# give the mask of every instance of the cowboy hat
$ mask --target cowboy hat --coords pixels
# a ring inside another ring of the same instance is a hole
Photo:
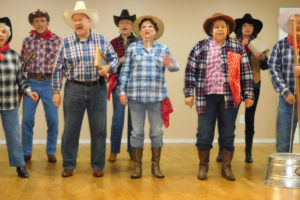
[[[289,32],[288,23],[289,20],[291,16],[296,15],[300,15],[300,8],[294,8],[287,10],[279,15],[278,20],[277,19],[279,27],[284,31],[288,33]]]
[[[227,15],[225,15],[222,13],[216,13],[211,16],[211,17],[206,19],[203,25],[203,27],[207,35],[211,36],[211,32],[210,34],[212,23],[213,25],[213,22],[219,19],[224,20],[227,24],[228,22],[229,27],[230,31],[229,29],[229,34],[233,32],[234,29],[236,24],[233,18]]]
[[[48,13],[46,12],[41,11],[38,9],[39,10],[30,13],[28,17],[28,20],[31,25],[33,24],[33,23],[34,18],[41,17],[45,17],[49,23],[50,19],[50,17]]]
[[[7,17],[2,17],[4,18],[0,18],[0,23],[3,23],[10,28],[11,35],[10,36],[7,41],[8,42],[10,42],[12,38],[12,27],[10,19]]]
[[[115,15],[113,16],[115,25],[118,26],[119,21],[125,19],[127,19],[133,22],[136,20],[136,15],[132,15],[132,16],[129,15],[129,11],[127,9],[123,9],[121,12],[120,16],[115,16]]]
[[[252,18],[251,14],[248,13],[244,15],[243,18],[241,18],[235,19],[236,25],[235,29],[234,30],[234,31],[237,35],[242,28],[242,25],[246,23],[251,24],[253,25],[254,29],[252,35],[255,36],[260,32],[263,26],[263,24],[260,20]]]
[[[98,20],[98,14],[96,9],[87,9],[84,1],[78,1],[75,3],[74,10],[65,10],[64,13],[64,19],[67,25],[69,25],[72,29],[73,27],[73,23],[72,19],[73,15],[78,14],[83,14],[89,17],[89,18],[91,22],[91,28],[93,28],[96,24]]]
[[[156,40],[160,38],[163,34],[164,30],[164,25],[161,19],[158,18],[154,16],[148,15],[147,15],[139,17],[137,20],[136,19],[133,25],[133,31],[137,37],[140,37],[140,32],[139,25],[143,19],[147,18],[151,18],[157,25],[158,29],[157,31],[154,39]]]

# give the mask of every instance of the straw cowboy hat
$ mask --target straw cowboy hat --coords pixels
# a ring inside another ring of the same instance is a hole
[[[67,25],[69,25],[72,29],[73,27],[73,23],[72,18],[74,14],[84,14],[89,17],[89,18],[91,22],[91,28],[93,28],[96,24],[98,20],[98,14],[96,9],[87,9],[84,1],[78,1],[75,3],[74,10],[65,10],[64,13],[64,19]]]
[[[115,25],[118,26],[119,21],[125,19],[127,19],[133,22],[136,20],[136,16],[135,14],[131,16],[130,15],[128,10],[127,9],[123,9],[121,12],[121,15],[119,16],[114,16],[116,15],[113,16]]]
[[[151,18],[157,25],[158,29],[157,31],[154,39],[156,40],[160,38],[163,34],[164,30],[164,25],[162,21],[158,18],[154,16],[148,15],[147,15],[139,17],[137,20],[136,19],[133,25],[133,31],[137,37],[140,37],[140,33],[139,26],[140,22],[145,18]]]
[[[203,25],[203,27],[207,35],[211,36],[211,27],[214,21],[219,20],[217,19],[221,19],[228,23],[229,27],[230,31],[229,29],[229,34],[232,33],[235,28],[236,23],[235,22],[233,18],[227,15],[225,15],[222,13],[217,13],[213,14],[210,18],[207,18]]]
[[[252,18],[251,14],[248,13],[244,15],[243,18],[241,18],[235,19],[236,25],[235,29],[234,30],[234,31],[237,35],[240,30],[241,32],[242,26],[242,25],[246,23],[251,24],[253,25],[254,31],[253,29],[253,34],[251,35],[256,36],[260,32],[263,26],[263,24],[260,20]]]
[[[284,31],[288,33],[289,32],[288,23],[289,20],[291,16],[296,15],[300,15],[300,8],[293,8],[291,9],[290,9],[280,14],[278,18],[278,24],[280,28]]]
[[[9,27],[10,29],[11,34],[7,41],[8,42],[10,42],[12,38],[12,34],[13,36],[12,31],[12,27],[10,19],[7,17],[2,17],[4,18],[0,18],[0,23],[2,23]]]

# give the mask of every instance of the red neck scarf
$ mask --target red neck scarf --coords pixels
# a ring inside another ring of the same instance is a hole
[[[4,59],[2,55],[2,53],[8,51],[10,49],[9,42],[8,42],[1,48],[0,49],[0,60],[3,61]]]
[[[39,37],[44,39],[48,39],[52,37],[52,32],[48,29],[43,33],[39,33],[35,30],[31,30],[30,33],[33,34],[37,35]]]
[[[290,47],[294,48],[294,43],[293,45],[294,41],[293,43],[294,39],[293,41],[293,36],[289,34],[288,37],[288,42],[290,46]],[[300,38],[298,35],[297,40],[297,48],[300,48]]]

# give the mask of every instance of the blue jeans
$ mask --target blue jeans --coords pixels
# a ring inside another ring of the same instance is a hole
[[[26,95],[23,95],[23,108],[22,131],[22,137],[23,151],[25,155],[31,155],[33,146],[33,129],[35,121],[35,115],[37,106],[41,98],[43,105],[44,109],[48,128],[47,131],[47,143],[46,150],[47,154],[55,154],[56,152],[57,141],[58,131],[58,109],[54,105],[52,99],[53,93],[50,87],[51,79],[40,81],[35,80],[30,78],[29,82],[32,91],[36,92],[39,96],[39,101],[35,102],[30,98]],[[45,130],[40,130],[43,131]]]
[[[206,104],[207,111],[203,114],[198,114],[198,120],[197,141],[196,145],[199,150],[204,151],[212,149],[212,145],[214,138],[214,136],[216,121],[218,121],[219,139],[220,144],[220,148],[230,151],[234,150],[234,143],[235,133],[234,135],[235,127],[235,123],[238,111],[238,108],[225,109],[225,103],[223,95],[207,95]]]
[[[161,101],[157,102],[146,103],[130,100],[129,101],[129,105],[131,113],[131,117],[133,128],[132,134],[130,139],[132,147],[139,148],[143,148],[144,146],[144,127],[146,115],[146,111],[148,112],[148,116],[150,124],[150,134],[151,144],[152,148],[159,148],[163,146],[163,133],[162,128],[163,124],[162,115],[161,117],[162,112]]]
[[[119,97],[117,93],[117,88],[115,88],[112,93],[113,101],[113,113],[111,129],[111,139],[110,137],[111,145],[111,153],[120,153],[120,149],[122,136],[124,122],[125,106],[122,105],[119,99]],[[129,107],[128,106],[128,125],[127,150],[130,154],[131,153],[130,136],[131,136],[132,126],[130,112]]]
[[[290,139],[292,118],[293,105],[292,104],[288,104],[284,99],[284,97],[280,96],[279,99],[278,111],[277,122],[277,135],[276,148],[277,152],[289,152],[290,143]],[[294,114],[293,131],[292,140],[293,142],[294,136],[294,135],[298,120],[297,113],[297,103],[295,103]]]
[[[64,112],[64,130],[62,138],[62,146],[61,146],[63,161],[63,169],[75,169],[79,144],[80,132],[85,111],[87,110],[91,136],[91,165],[93,169],[98,169],[102,170],[104,168],[105,164],[106,136],[107,106],[107,89],[105,84],[98,83],[90,87],[79,85],[68,80],[65,86],[65,91],[63,108]]]
[[[0,111],[4,130],[6,138],[7,147],[9,156],[10,166],[19,167],[25,166],[24,155],[22,149],[19,120],[18,112],[18,108],[16,108],[12,110],[2,110]]]

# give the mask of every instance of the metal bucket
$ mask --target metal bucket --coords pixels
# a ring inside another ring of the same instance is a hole
[[[288,153],[275,153],[273,154],[269,154],[267,159],[267,163],[265,169],[263,180],[263,184],[269,185],[277,187],[294,188],[300,188],[300,154]]]

